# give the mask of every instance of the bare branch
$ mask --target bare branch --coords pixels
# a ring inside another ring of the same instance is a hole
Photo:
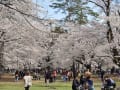
[[[5,5],[4,6],[16,11],[19,12],[19,13],[27,16],[30,17],[40,20],[43,20],[41,19],[36,16],[34,16],[30,14],[25,13],[21,11],[10,6],[3,3],[0,3],[1,5]]]
[[[45,33],[49,33],[44,31],[43,31],[39,29],[32,25],[28,19],[23,15],[23,16],[26,21],[33,29],[38,30]]]
[[[16,39],[5,40],[0,40],[0,42],[7,42],[20,40],[22,38],[18,38]]]
[[[107,7],[107,3],[106,5],[105,0],[102,0],[105,6]]]
[[[93,1],[90,0],[88,1],[96,5],[97,6],[99,6],[104,12],[106,15],[106,9],[105,11],[104,7]]]
[[[18,12],[23,15],[24,18],[31,27],[34,28],[35,30],[38,30],[44,32],[44,33],[49,33],[38,29],[38,28],[34,27],[28,20],[27,18],[25,18],[25,16],[30,17],[37,19],[37,20],[44,20],[30,14],[25,13],[16,8],[16,9],[10,6],[3,3],[0,3],[1,5],[4,5],[5,7],[7,7]],[[44,23],[41,22],[41,24],[43,24],[44,25]],[[24,16],[24,15],[26,15]]]
[[[0,36],[0,40],[6,32],[3,31]]]

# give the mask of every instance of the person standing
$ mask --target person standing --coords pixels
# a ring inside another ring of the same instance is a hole
[[[18,81],[19,79],[19,74],[18,76],[19,72],[18,69],[15,73],[15,81]]]
[[[65,83],[67,80],[67,71],[65,70],[63,70],[62,74],[62,78]]]
[[[55,69],[53,72],[53,80],[55,83],[56,79],[57,73]]]
[[[101,70],[100,73],[101,80],[103,83],[104,79],[105,71],[103,70]]]
[[[31,77],[29,72],[26,72],[26,73],[23,79],[24,79],[24,84],[25,90],[29,90],[29,89],[32,85],[32,75]]]
[[[45,80],[46,86],[48,86],[50,81],[51,76],[51,72],[48,70],[46,70],[45,75]]]
[[[68,81],[71,81],[72,74],[73,73],[69,70],[67,74],[68,77]]]

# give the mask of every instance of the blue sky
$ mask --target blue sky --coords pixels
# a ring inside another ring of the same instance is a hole
[[[48,13],[46,17],[44,12],[44,14],[39,14],[41,13],[37,14],[43,17],[45,16],[45,18],[57,19],[61,20],[60,19],[64,18],[65,14],[59,13],[61,12],[55,13],[56,10],[55,10],[48,6],[51,4],[50,0],[37,0],[33,0],[33,2],[37,3],[36,2],[37,1],[37,2],[40,6],[42,6],[45,11],[48,11]]]
[[[54,12],[57,11],[57,10],[50,7],[48,6],[51,4],[50,0],[33,0],[34,3],[38,2],[37,3],[41,6],[42,6],[45,11],[48,11],[47,17],[45,13],[44,14],[40,13],[37,14],[43,18],[50,19],[48,18],[52,19],[55,19],[62,20],[65,16],[66,15],[60,12],[60,11],[56,13]],[[91,20],[94,18],[90,16],[89,17],[88,15],[88,19]],[[93,4],[89,4],[89,6],[93,8],[94,6]],[[98,12],[98,9],[96,8],[94,8],[95,9],[93,10]],[[51,0],[51,1],[52,1],[53,0]]]

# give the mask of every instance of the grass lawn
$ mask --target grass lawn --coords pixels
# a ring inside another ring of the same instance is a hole
[[[33,81],[33,86],[29,89],[32,90],[72,90],[71,87],[71,82],[61,82],[59,81],[58,83],[58,81],[54,83],[52,83],[48,86],[50,87],[46,87],[43,81]],[[0,82],[0,90],[24,90],[24,86],[23,88],[24,85],[22,81],[18,82]],[[96,90],[100,90],[100,87],[101,85],[99,81],[97,81],[94,83],[95,89]],[[117,86],[120,86],[120,82],[117,82]]]

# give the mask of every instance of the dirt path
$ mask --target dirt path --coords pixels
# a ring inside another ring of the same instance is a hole
[[[10,74],[2,74],[0,78],[0,82],[4,82],[2,81],[7,82],[13,82],[14,80],[14,76]]]

